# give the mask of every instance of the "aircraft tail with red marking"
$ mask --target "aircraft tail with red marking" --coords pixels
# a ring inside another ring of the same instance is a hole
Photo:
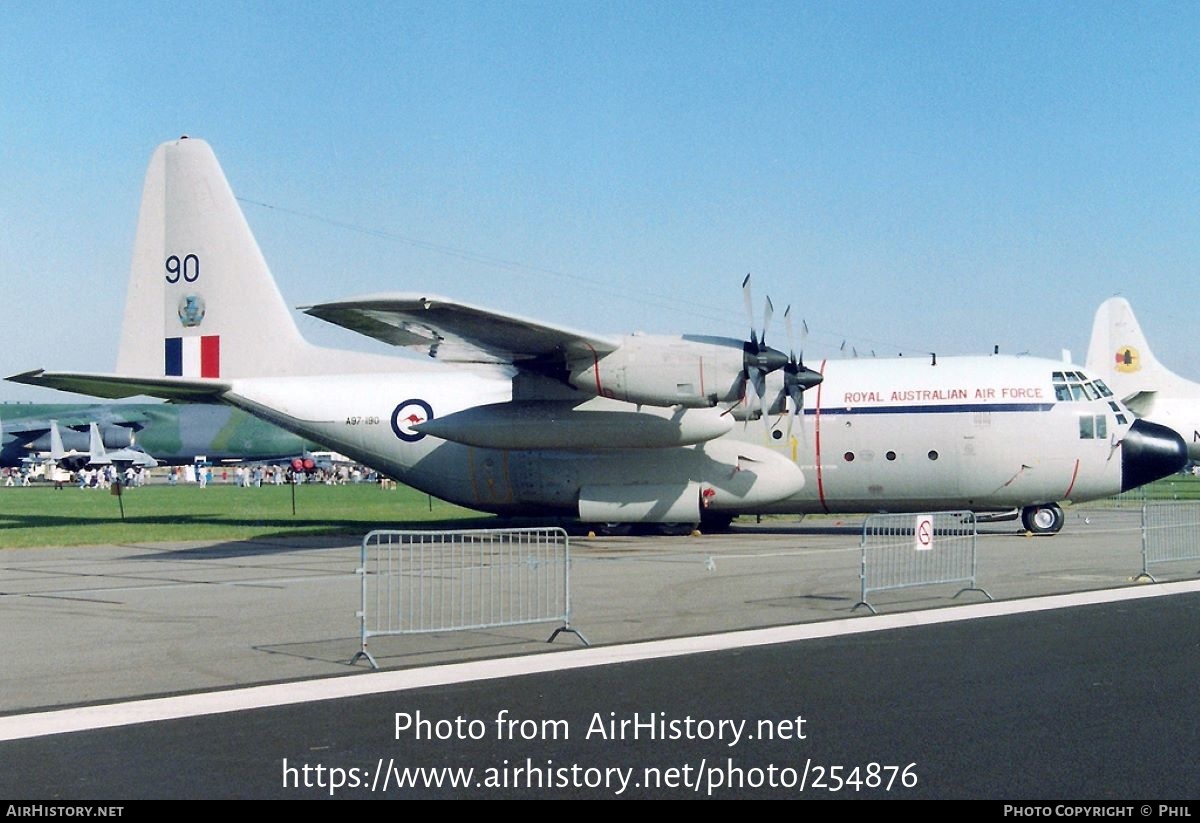
[[[1157,396],[1177,398],[1200,397],[1200,384],[1183,378],[1162,365],[1154,355],[1128,301],[1121,297],[1112,297],[1102,303],[1096,313],[1086,363],[1089,372],[1102,378],[1118,397],[1126,401],[1132,410],[1140,414],[1149,413],[1149,406]]]

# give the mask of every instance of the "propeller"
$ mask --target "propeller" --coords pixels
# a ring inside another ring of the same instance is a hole
[[[804,406],[803,397],[804,391],[822,382],[823,376],[803,365],[803,350],[808,334],[807,324],[802,320],[801,346],[797,356],[793,341],[793,331],[790,304],[784,311],[785,326],[789,344],[789,353],[787,361],[783,366],[783,386],[778,397],[773,405],[786,406],[789,413],[787,429],[787,436],[790,441],[794,419],[799,415],[801,426],[801,438],[805,440],[803,413]]]
[[[744,303],[750,327],[750,339],[743,344],[743,366],[739,381],[739,397],[744,398],[749,407],[759,406],[760,415],[765,421],[767,417],[766,377],[769,373],[784,367],[789,360],[783,353],[766,345],[765,336],[773,315],[773,304],[768,296],[764,307],[762,333],[756,331],[749,274],[747,274],[742,285]]]

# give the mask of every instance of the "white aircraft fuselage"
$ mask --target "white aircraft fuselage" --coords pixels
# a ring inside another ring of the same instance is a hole
[[[794,425],[789,439],[786,414],[771,416],[769,429],[759,420],[733,423],[729,433],[690,446],[641,447],[635,442],[585,442],[577,448],[503,448],[503,431],[492,448],[451,442],[410,428],[455,413],[512,400],[512,379],[502,372],[490,377],[457,369],[363,376],[349,375],[322,377],[320,393],[302,390],[311,377],[235,380],[225,400],[382,470],[408,484],[463,506],[504,514],[557,512],[577,515],[588,488],[622,485],[681,489],[698,482],[706,511],[781,513],[904,511],[925,508],[959,508],[994,511],[1027,506],[1033,501],[1087,500],[1116,494],[1137,481],[1144,456],[1129,458],[1122,448],[1133,417],[1111,398],[1058,401],[1054,377],[1080,373],[1057,362],[1032,357],[985,357],[913,358],[825,361],[819,366],[824,382],[805,393],[804,423]],[[629,405],[593,397],[577,409],[603,411]]]

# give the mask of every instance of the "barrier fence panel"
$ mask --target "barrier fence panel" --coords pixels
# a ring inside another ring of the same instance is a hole
[[[587,643],[581,634],[570,626],[570,554],[568,534],[561,528],[431,531],[374,530],[363,538],[359,570],[362,595],[359,617],[362,648],[351,662],[365,657],[375,669],[379,667],[367,648],[369,637],[490,628],[556,621],[562,623],[549,638],[550,643],[562,632],[571,632]]]
[[[1142,508],[1142,543],[1143,565],[1141,576],[1155,581],[1149,570],[1149,564],[1200,559],[1200,502],[1192,501],[1145,503]]]
[[[976,586],[976,555],[977,531],[974,513],[969,511],[949,511],[915,514],[879,514],[869,516],[864,523],[861,544],[860,601],[854,608],[862,605],[875,612],[867,599],[870,592],[937,584],[967,583],[954,597],[966,591],[979,591],[992,600],[986,591]]]

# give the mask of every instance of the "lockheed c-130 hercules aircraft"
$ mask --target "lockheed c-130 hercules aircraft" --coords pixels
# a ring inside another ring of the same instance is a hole
[[[302,339],[209,145],[186,137],[161,145],[153,155],[145,183],[115,374],[30,371],[8,379],[107,397],[145,394],[179,400],[221,400],[323,444],[421,490],[461,505],[500,514],[563,513],[589,522],[667,524],[724,523],[744,513],[919,511],[950,509],[1020,513],[1028,530],[1052,534],[1064,525],[1060,503],[1105,497],[1172,473],[1185,464],[1185,444],[1172,430],[1133,418],[1104,385],[1079,368],[1050,360],[1007,356],[824,360],[814,370],[765,343],[766,323],[746,341],[716,337],[589,334],[425,294],[380,294],[310,306],[307,313],[400,347],[424,351],[427,360],[319,348]]]

